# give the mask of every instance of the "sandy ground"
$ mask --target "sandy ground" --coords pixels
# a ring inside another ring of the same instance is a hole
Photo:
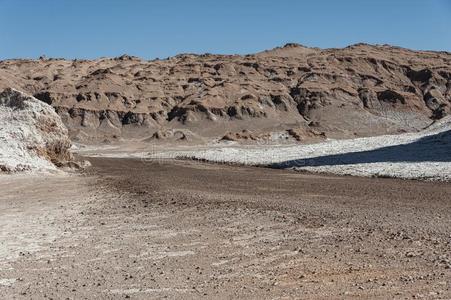
[[[53,176],[0,176],[0,299],[82,299],[217,298],[283,299],[292,298],[341,299],[345,298],[366,299],[451,299],[451,184],[445,183],[308,175],[290,171],[248,167],[236,167],[188,162],[157,162],[125,159],[92,158],[93,167],[81,175]]]

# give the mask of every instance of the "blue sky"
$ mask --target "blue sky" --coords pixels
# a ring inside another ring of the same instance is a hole
[[[359,42],[392,44],[408,48],[451,51],[451,0],[313,0],[309,1],[281,0],[227,0],[220,1],[194,0],[190,1],[162,0],[0,0],[0,58],[34,58],[44,54],[50,57],[81,58],[94,58],[104,56],[117,56],[125,53],[149,59],[166,57],[185,52],[204,53],[245,54],[272,48],[290,42],[325,48],[340,47]]]

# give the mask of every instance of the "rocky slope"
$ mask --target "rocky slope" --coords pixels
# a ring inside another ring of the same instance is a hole
[[[68,131],[52,107],[33,97],[12,89],[7,89],[0,93],[0,173],[4,172],[9,173],[24,171],[33,171],[38,170],[42,171],[55,170],[57,166],[62,166],[73,160],[69,150],[71,143],[68,135]]]
[[[150,139],[155,133],[181,129],[190,131],[180,140],[187,140],[186,136],[208,137],[238,136],[244,130],[249,130],[253,136],[262,136],[269,132],[293,132],[296,140],[324,137],[334,138],[375,135],[418,130],[449,113],[451,101],[451,54],[446,52],[414,51],[396,47],[359,44],[341,49],[328,49],[308,48],[293,43],[252,55],[203,55],[183,54],[163,60],[148,61],[128,56],[87,60],[40,59],[36,60],[6,60],[0,62],[0,87],[14,87],[32,94],[37,98],[53,106],[68,127],[72,138],[87,142],[137,137]]]

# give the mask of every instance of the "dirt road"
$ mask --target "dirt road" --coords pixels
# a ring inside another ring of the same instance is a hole
[[[333,298],[410,299],[451,299],[451,184],[395,180],[309,175],[280,170],[183,162],[144,162],[137,160],[96,158],[91,160],[94,166],[82,175],[39,177],[0,177],[0,298],[106,299],[193,298],[306,298],[329,299]]]

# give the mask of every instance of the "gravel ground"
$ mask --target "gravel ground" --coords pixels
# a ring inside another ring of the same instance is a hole
[[[226,298],[292,298],[341,299],[345,298],[372,299],[451,299],[451,185],[447,183],[325,176],[262,168],[217,165],[189,162],[160,162],[120,159],[92,158],[93,167],[82,175],[52,176],[0,176],[0,298],[5,299],[73,299]]]

